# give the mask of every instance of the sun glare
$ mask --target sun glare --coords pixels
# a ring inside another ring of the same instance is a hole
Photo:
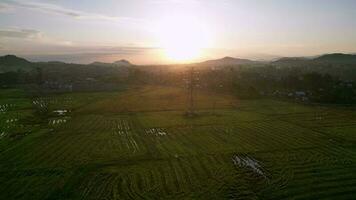
[[[174,16],[163,19],[156,30],[158,35],[159,45],[163,48],[164,52],[164,56],[171,61],[176,62],[188,62],[197,59],[202,56],[203,49],[209,46],[211,42],[211,37],[208,35],[210,34],[205,25],[194,17],[180,16]]]

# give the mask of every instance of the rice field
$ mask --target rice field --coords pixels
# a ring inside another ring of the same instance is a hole
[[[184,114],[184,93],[181,89],[149,86],[141,89],[109,93],[100,93],[66,94],[37,98],[28,97],[18,91],[0,91],[8,96],[0,101],[0,199],[355,199],[356,183],[356,150],[355,146],[356,122],[354,111],[350,109],[308,106],[271,100],[240,101],[231,96],[210,95],[202,92],[197,100],[198,116],[194,118],[187,118]],[[50,105],[48,118],[39,119],[34,110],[36,105]],[[12,137],[22,131],[28,131],[20,137]]]

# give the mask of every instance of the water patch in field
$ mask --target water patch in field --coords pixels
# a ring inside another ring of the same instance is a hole
[[[32,101],[33,105],[40,107],[40,108],[44,108],[48,107],[48,102],[45,101],[41,99],[37,99],[39,100],[34,100]]]
[[[3,104],[1,105],[0,106],[0,113],[5,113],[11,108],[15,106],[14,104]]]
[[[4,131],[0,133],[0,139],[4,138],[6,135],[6,131],[5,133]]]
[[[118,135],[120,140],[122,141],[125,148],[134,153],[138,152],[140,149],[140,148],[134,137],[129,121],[122,119],[118,120],[115,120],[114,122],[113,133],[116,135]]]
[[[13,118],[11,119],[7,119],[5,122],[9,124],[10,123],[14,123],[18,121],[18,119],[17,118]]]
[[[69,118],[62,118],[58,119],[50,119],[49,121],[49,125],[53,126],[57,126],[68,122]]]
[[[115,127],[115,133],[117,133],[119,135],[125,135],[129,133],[131,129],[129,124],[128,121],[124,120],[120,120],[116,122]]]
[[[146,134],[149,134],[157,136],[166,136],[167,134],[166,130],[165,130],[161,128],[150,128],[145,130]]]
[[[49,97],[39,97],[35,99],[31,102],[36,105],[37,104],[45,103],[56,104],[69,104],[73,103],[73,99],[70,97],[65,98]]]
[[[20,129],[24,128],[23,124],[19,124],[19,119],[17,118],[10,118],[4,119],[4,118],[0,120],[0,139],[6,137],[9,133],[17,131]]]
[[[139,151],[139,147],[135,139],[131,137],[126,138],[128,139],[128,140],[131,144],[132,150],[133,148],[133,153],[134,153],[138,151]],[[129,148],[130,150],[130,147]]]
[[[68,110],[57,110],[53,111],[53,112],[60,116],[66,115],[66,114],[71,111]]]
[[[227,134],[233,133],[233,129],[231,128],[226,128],[224,129],[225,133],[229,133]]]
[[[264,172],[262,167],[257,160],[254,159],[248,156],[234,155],[232,158],[233,164],[236,166],[244,168],[248,168],[250,169],[257,174],[262,176],[267,179],[267,178]]]

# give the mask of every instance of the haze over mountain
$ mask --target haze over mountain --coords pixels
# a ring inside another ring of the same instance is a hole
[[[37,66],[73,66],[71,67],[80,66],[105,67],[120,67],[141,66],[139,65],[134,65],[128,61],[124,59],[116,61],[112,63],[98,62],[94,62],[90,64],[86,65],[80,64],[66,63],[57,61],[45,62],[31,62],[23,58],[12,55],[8,55],[0,57],[0,71],[1,73],[13,71],[14,72],[20,70],[25,71],[29,71],[33,69]],[[294,67],[292,66],[301,66],[309,64],[321,64],[323,63],[340,65],[345,64],[352,65],[356,64],[356,55],[350,54],[332,53],[334,54],[326,54],[319,56],[315,58],[299,57],[284,57],[279,59],[275,61],[266,62],[274,65]],[[225,58],[204,61],[199,63],[192,63],[196,65],[203,67],[216,67],[233,66],[254,64],[263,63],[261,62],[247,59],[228,57],[223,57]]]
[[[314,61],[328,62],[337,63],[343,63],[356,64],[356,55],[352,54],[345,54],[339,53],[335,53],[333,54],[326,54],[321,56],[314,59]]]
[[[224,58],[212,60],[210,60],[199,63],[197,64],[204,66],[215,67],[228,66],[233,65],[250,64],[256,62],[248,59],[245,59],[229,57],[224,57]]]
[[[90,64],[90,65],[101,66],[110,66],[119,67],[123,66],[126,67],[134,65],[132,64],[128,61],[124,59],[121,60],[119,60],[112,63],[99,62],[97,61]]]
[[[325,54],[314,58],[306,57],[284,57],[272,62],[274,64],[281,64],[288,65],[293,64],[291,65],[306,63],[320,63],[341,64],[356,64],[356,55],[354,54],[353,54],[334,53],[330,54]]]
[[[20,70],[24,71],[28,71],[32,69],[32,63],[23,58],[18,57],[13,55],[8,55],[0,57],[0,73],[3,72],[16,71]]]
[[[308,1],[277,0],[266,3],[259,3],[249,0],[226,0],[222,2],[217,0],[151,0],[141,1],[137,0],[97,1],[86,2],[63,0],[59,1],[49,0],[0,0],[0,54],[12,54],[21,55],[33,61],[48,61],[54,58],[70,63],[77,63],[86,64],[96,61],[111,62],[118,58],[124,58],[134,61],[139,64],[152,64],[198,62],[215,57],[243,55],[242,58],[256,59],[257,58],[265,60],[273,55],[293,56],[304,55],[319,55],[325,52],[356,52],[355,22],[356,14],[356,1],[350,0],[333,1],[329,0],[313,0],[313,4]]]
[[[356,101],[356,0],[108,0],[0,0],[0,200],[58,200],[174,199],[215,200],[230,199],[334,199],[355,200],[356,180]]]

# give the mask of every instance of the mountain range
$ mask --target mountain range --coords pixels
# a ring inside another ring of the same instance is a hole
[[[256,61],[248,60],[250,59],[245,59],[229,57],[225,57],[223,58],[214,60],[210,60],[199,63],[198,64],[198,65],[212,67],[230,66],[240,65],[245,64],[249,64],[256,63]]]
[[[269,64],[280,66],[296,66],[308,64],[318,64],[322,63],[335,64],[341,64],[356,65],[356,55],[352,54],[347,54],[335,53],[333,54],[327,54],[313,58],[299,57],[284,57],[274,61],[269,62]],[[33,70],[36,66],[47,65],[55,65],[76,66],[76,64],[69,64],[61,62],[40,62],[42,63],[31,62],[23,58],[18,57],[13,55],[6,55],[0,57],[0,73],[22,70],[23,71],[29,71]],[[233,66],[253,64],[262,63],[262,62],[245,59],[229,57],[225,57],[220,59],[210,60],[193,64],[198,66],[207,67],[214,67]],[[135,65],[126,60],[119,60],[112,63],[94,62],[88,65],[77,65],[80,66],[107,67],[130,67]]]
[[[287,63],[306,62],[321,62],[338,63],[343,64],[341,63],[350,64],[356,64],[356,55],[354,54],[346,54],[339,53],[335,53],[331,54],[325,54],[314,58],[300,57],[284,57],[272,62],[276,64],[281,63]]]
[[[18,57],[13,55],[7,55],[0,57],[0,72],[6,72],[22,70],[23,71],[28,71],[32,70],[33,66],[33,63],[30,62],[23,58]]]
[[[118,61],[116,61],[112,63],[98,62],[94,62],[88,65],[103,66],[119,67],[123,66],[126,67],[128,67],[134,65],[132,64],[128,61],[124,59]]]
[[[85,66],[93,68],[94,67],[109,67],[113,68],[118,67],[126,67],[135,66],[126,60],[121,60],[111,63],[95,62],[88,65],[75,64],[56,61],[44,62],[31,62],[23,58],[15,56],[16,55],[6,55],[4,56],[0,56],[0,73],[22,71],[27,72],[33,70],[37,67],[44,67],[48,68],[48,66],[65,67],[73,67],[78,66],[82,67]]]
[[[341,63],[356,63],[356,55],[350,54],[346,54],[337,53],[333,54],[327,54],[314,59],[315,61],[324,62]]]

